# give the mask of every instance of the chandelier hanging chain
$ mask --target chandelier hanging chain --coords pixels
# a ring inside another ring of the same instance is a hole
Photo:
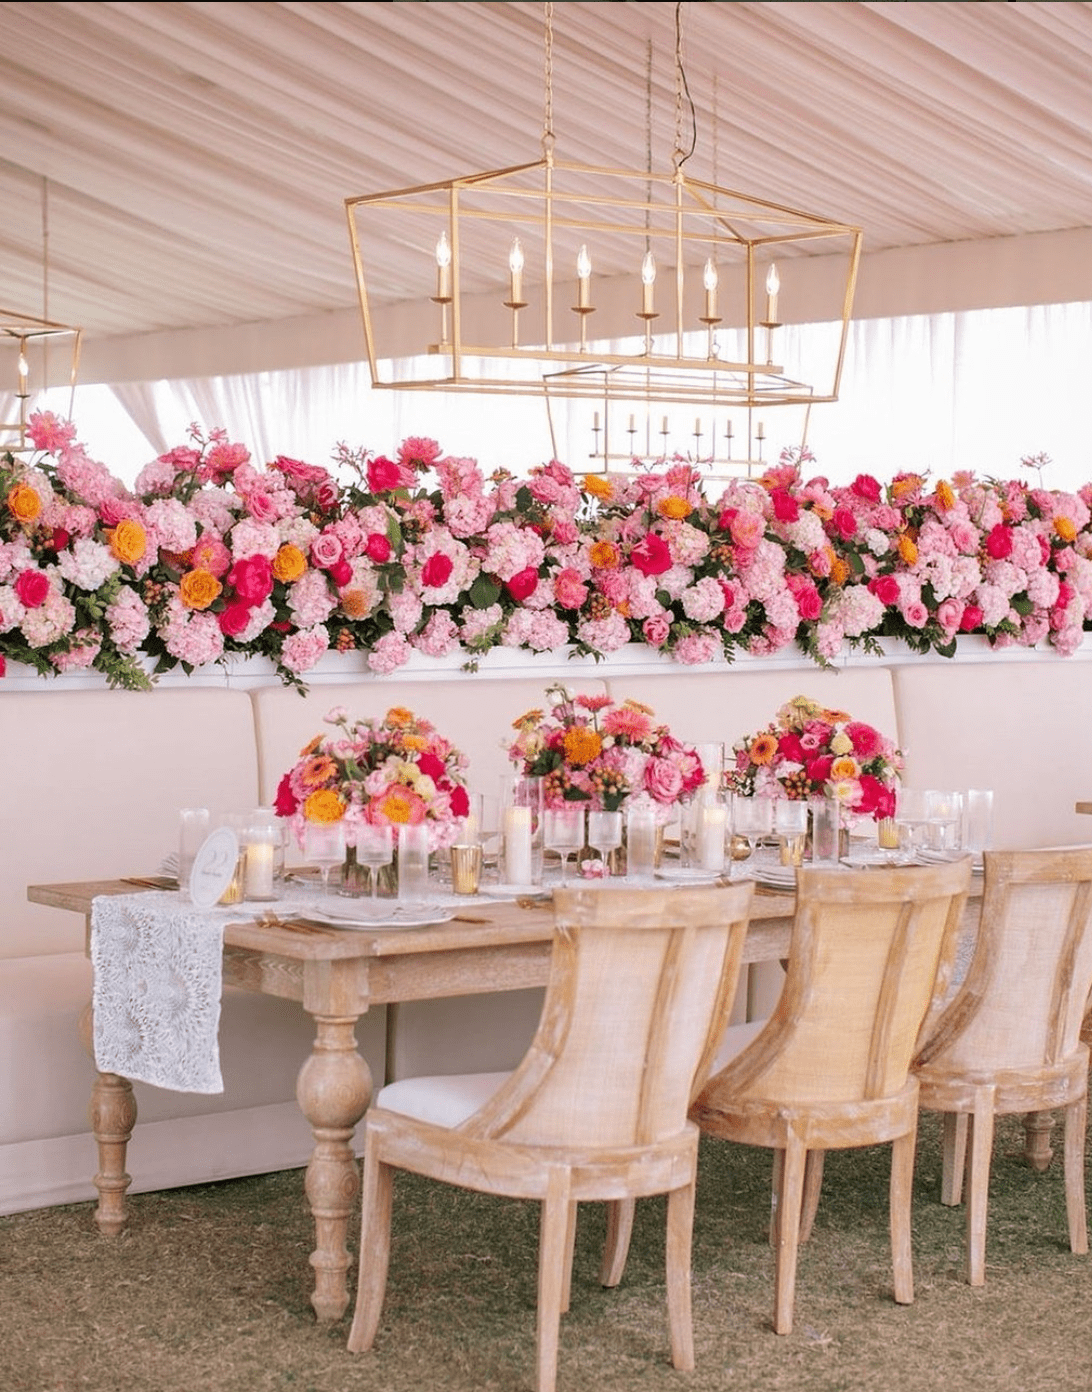
[[[553,62],[553,0],[546,0],[544,7],[544,110],[541,146],[544,158],[549,159],[552,155],[555,143],[555,137],[553,127],[553,101],[552,84]]]
[[[682,0],[677,0],[675,9],[675,130],[673,164],[677,174],[683,165],[694,153],[697,141],[697,129],[695,105],[689,89],[682,58],[681,17]],[[684,152],[682,142],[683,97],[684,93],[689,107],[691,126],[691,139],[689,149]]]

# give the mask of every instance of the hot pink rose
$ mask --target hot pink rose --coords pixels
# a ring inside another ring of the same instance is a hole
[[[646,764],[644,781],[646,789],[655,800],[662,803],[673,803],[679,796],[683,787],[683,776],[677,765],[671,761],[658,758],[654,756],[649,758]]]
[[[291,775],[287,773],[282,777],[278,786],[273,806],[278,816],[292,816],[298,808],[298,800],[292,790],[291,785]]]
[[[967,604],[964,608],[959,626],[961,632],[970,632],[982,625],[983,615],[982,608],[973,604]]]
[[[333,584],[340,588],[348,585],[353,578],[353,569],[351,563],[343,558],[334,565],[328,567],[327,573]]]
[[[897,579],[892,575],[883,575],[875,577],[868,582],[867,588],[880,602],[889,607],[893,606],[898,602],[900,590]]]
[[[800,512],[799,506],[795,498],[784,489],[772,489],[771,496],[775,518],[782,522],[793,522],[798,520]]]
[[[642,540],[634,546],[630,553],[630,561],[645,576],[661,575],[671,568],[672,563],[668,546],[658,534],[649,531]]]
[[[335,508],[339,500],[338,488],[335,482],[328,479],[317,487],[316,500],[320,509],[329,512]]]
[[[832,520],[832,526],[837,535],[844,540],[850,540],[857,532],[857,520],[850,508],[840,507],[835,510]]]
[[[875,728],[864,722],[850,720],[845,727],[845,732],[852,742],[854,753],[860,761],[866,762],[880,753],[883,748],[883,738]]]
[[[537,588],[539,577],[536,569],[528,566],[511,577],[506,586],[512,598],[519,602],[526,600]]]
[[[374,494],[405,486],[404,471],[397,463],[383,456],[378,456],[368,462],[366,473],[369,488]]]
[[[449,580],[453,570],[453,562],[451,557],[442,552],[435,552],[426,560],[421,572],[421,582],[423,586],[431,588],[439,588],[445,585]]]
[[[49,593],[50,585],[48,577],[41,571],[34,569],[21,572],[15,582],[14,589],[19,600],[26,608],[36,608],[43,604]]]
[[[219,626],[222,633],[230,637],[237,636],[245,630],[250,620],[251,605],[240,599],[235,599],[230,601],[218,615]]]
[[[881,495],[881,488],[879,483],[874,477],[864,474],[857,476],[851,486],[851,490],[853,494],[869,502],[879,502]]]
[[[992,559],[1005,559],[1011,554],[1013,547],[1011,531],[1005,524],[999,523],[991,529],[986,539],[986,550]]]
[[[387,562],[391,558],[392,550],[391,543],[383,533],[371,533],[367,538],[365,548],[366,556],[375,563],[380,564]]]
[[[262,555],[255,555],[235,562],[228,573],[228,580],[239,599],[249,606],[260,603],[266,599],[273,589],[273,575],[270,560]]]

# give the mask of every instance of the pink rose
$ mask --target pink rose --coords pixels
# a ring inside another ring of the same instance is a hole
[[[406,486],[403,468],[393,461],[383,456],[378,456],[368,462],[366,473],[369,488],[374,494]]]
[[[924,603],[919,600],[910,600],[902,606],[902,617],[909,626],[915,628],[923,628],[928,621],[928,611]]]
[[[392,553],[392,547],[387,537],[381,533],[372,533],[367,537],[365,552],[369,559],[378,564],[388,562]]]
[[[981,626],[983,618],[983,609],[975,604],[967,604],[964,609],[960,621],[959,627],[961,632],[970,632]]]
[[[431,588],[439,588],[445,585],[450,578],[454,567],[451,557],[441,552],[435,552],[426,560],[421,572],[421,582],[423,586]]]
[[[1005,559],[1011,554],[1013,547],[1011,531],[1005,524],[999,523],[991,529],[986,539],[986,551],[992,559]]]
[[[340,588],[348,585],[353,578],[353,569],[351,563],[343,557],[339,562],[329,567],[327,573],[334,585]]]
[[[658,534],[648,532],[642,540],[634,546],[630,553],[630,561],[645,576],[661,575],[671,568],[672,563],[668,546]]]
[[[765,520],[760,514],[745,510],[737,512],[731,520],[729,529],[732,537],[736,544],[744,548],[751,549],[757,546],[765,531]]]
[[[783,522],[793,522],[798,520],[800,511],[797,501],[785,489],[775,488],[770,494],[776,520]]]
[[[343,543],[336,534],[330,531],[324,531],[312,540],[310,548],[311,559],[316,567],[327,569],[338,563],[344,555]]]
[[[258,522],[268,523],[276,521],[278,516],[278,508],[270,494],[260,489],[254,489],[246,495],[246,503],[250,516]]]
[[[512,598],[519,602],[525,601],[537,588],[539,576],[536,569],[528,566],[511,577],[506,586]]]
[[[572,609],[580,609],[587,599],[588,587],[576,570],[572,568],[564,568],[555,576],[553,585],[555,600],[560,607]]]
[[[900,590],[897,579],[892,575],[884,575],[875,577],[868,582],[867,588],[881,603],[888,607],[894,606],[898,602]]]
[[[873,503],[879,502],[881,495],[881,488],[879,482],[872,476],[861,474],[856,478],[851,486],[851,492],[856,496]]]
[[[845,734],[852,740],[854,753],[860,761],[866,762],[880,754],[883,748],[883,738],[876,729],[864,722],[850,720],[845,727]]]
[[[842,540],[849,540],[857,533],[857,519],[849,508],[840,507],[835,510],[832,520],[833,529]]]
[[[272,591],[273,585],[272,567],[269,559],[261,555],[254,555],[234,563],[228,573],[228,582],[234,589],[239,599],[251,606],[263,602]]]
[[[337,505],[339,498],[338,488],[334,480],[327,480],[318,486],[316,497],[317,504],[321,510],[328,512],[333,510]]]
[[[964,607],[962,601],[949,596],[938,607],[936,617],[939,624],[946,634],[950,636],[957,632],[961,621]]]
[[[683,776],[677,765],[671,761],[652,756],[647,761],[644,780],[645,788],[656,801],[669,804],[678,799],[683,787]]]
[[[291,788],[291,773],[286,773],[282,777],[278,786],[273,806],[277,815],[284,817],[293,815],[298,807],[298,800]]]
[[[668,638],[670,631],[670,623],[664,615],[654,615],[645,619],[642,625],[642,632],[646,642],[655,647],[661,647]]]
[[[50,587],[49,578],[40,570],[24,570],[16,579],[14,588],[19,601],[27,608],[36,608],[43,604],[49,593]]]

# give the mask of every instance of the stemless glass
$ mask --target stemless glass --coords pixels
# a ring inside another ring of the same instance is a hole
[[[962,816],[962,793],[953,791],[926,790],[924,795],[925,833],[928,846],[931,850],[941,852],[953,852],[958,850],[961,838]]]
[[[808,803],[802,799],[779,799],[775,802],[773,828],[780,840],[780,861],[782,865],[802,865],[808,822]]]
[[[584,843],[584,808],[569,804],[561,807],[548,809],[544,812],[544,847],[559,854],[561,869],[561,882],[565,884],[567,877],[567,864],[570,853],[578,853]]]
[[[358,828],[357,839],[357,860],[368,868],[370,880],[370,898],[372,913],[378,912],[378,871],[391,863],[393,856],[393,830],[391,824],[373,824],[365,823]]]
[[[750,797],[736,795],[732,801],[732,825],[733,833],[744,840],[747,846],[747,854],[744,858],[750,858],[756,850],[759,839],[771,832],[773,825],[773,800],[768,797],[754,796]]]
[[[588,815],[588,840],[590,845],[599,852],[607,877],[611,875],[610,862],[610,853],[621,846],[622,838],[623,816],[621,811],[590,811]]]
[[[321,873],[324,893],[329,894],[329,876],[332,869],[344,861],[346,849],[343,823],[339,821],[330,823],[307,822],[305,826],[303,852],[307,863],[318,867]]]

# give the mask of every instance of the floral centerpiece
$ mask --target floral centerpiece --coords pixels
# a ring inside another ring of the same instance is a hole
[[[894,815],[903,759],[893,742],[867,723],[855,720],[845,712],[828,709],[805,696],[797,696],[780,707],[772,724],[734,744],[735,766],[728,779],[732,790],[743,794],[799,799],[817,796],[834,797],[841,805],[843,811],[880,820]]]
[[[280,780],[274,806],[279,815],[290,819],[301,846],[306,824],[343,822],[346,846],[353,850],[362,824],[428,825],[431,850],[450,846],[457,835],[459,819],[468,815],[469,801],[464,775],[467,759],[430,724],[403,707],[393,707],[380,719],[351,720],[344,707],[335,707],[323,719],[334,731],[314,738],[302,749],[298,761]]]
[[[568,802],[583,804],[590,810],[617,811],[637,801],[653,806],[661,823],[669,822],[677,805],[704,783],[705,775],[697,750],[679,741],[664,724],[657,722],[652,708],[631,699],[617,703],[603,694],[570,694],[562,685],[547,688],[551,710],[531,709],[512,723],[517,733],[508,751],[520,774],[543,777],[546,807],[556,807]]]

